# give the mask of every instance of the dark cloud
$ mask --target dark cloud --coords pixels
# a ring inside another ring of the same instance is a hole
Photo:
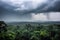
[[[51,12],[49,11],[56,12],[60,12],[60,1],[56,1],[58,2],[55,2],[53,7],[49,7],[46,11],[47,12]]]
[[[52,5],[52,4],[44,4],[41,6],[38,7],[37,9],[33,9],[33,10],[27,11],[27,12],[25,11],[26,13],[45,13],[45,12],[60,12],[60,1],[56,1],[56,2],[54,2],[54,4]],[[44,7],[47,7],[47,8],[44,8]],[[49,5],[49,6],[48,6]],[[44,9],[43,9],[44,8]],[[43,9],[43,10],[42,9]]]
[[[52,2],[40,5],[35,9],[23,10],[15,10],[17,7],[10,5],[4,2],[0,1],[0,19],[2,19],[6,16],[8,15],[12,16],[16,16],[18,19],[18,17],[24,19],[25,18],[26,19],[30,19],[31,16],[30,13],[37,13],[35,14],[39,13],[52,12],[60,12],[60,1],[58,0],[54,2],[55,3],[49,4]],[[52,1],[53,0],[51,0],[51,1]],[[49,5],[49,6],[48,7],[48,5]],[[45,9],[45,7],[46,7],[46,8]]]
[[[30,9],[32,10],[28,9],[30,10],[17,10],[16,12],[21,15],[22,14],[23,16],[23,14],[36,13],[40,13],[53,12],[60,12],[60,1],[58,0],[57,0],[54,2],[53,0],[50,0],[50,2],[45,4],[43,4],[39,6],[35,9]],[[51,2],[53,1],[54,3]],[[45,9],[45,7],[46,7],[46,8]]]
[[[8,18],[13,18],[13,19],[15,18],[15,19],[20,19],[21,18],[21,19],[24,19],[25,18],[25,21],[26,19],[30,19],[30,16],[27,15],[30,15],[30,14],[26,14],[26,15],[25,14],[24,15],[20,15],[23,14],[25,12],[25,10],[24,11],[16,11],[14,9],[16,9],[16,7],[12,6],[0,1],[0,20],[8,19]],[[28,16],[28,17],[27,16]],[[16,18],[15,17],[16,17]],[[27,18],[26,18],[27,17]]]
[[[31,10],[18,10],[17,11],[13,9],[16,9],[17,7],[14,7],[3,2],[0,2],[0,14],[2,14],[2,13],[10,12],[10,13],[25,14],[26,13],[60,12],[60,1],[57,1],[53,4],[53,6],[51,6],[52,4],[51,5],[50,4],[43,4],[41,6],[38,6],[36,9],[31,9]],[[44,7],[47,7],[47,9],[43,9]],[[48,5],[50,5],[49,7]],[[50,3],[51,3],[51,2]],[[48,6],[48,7],[47,6]],[[43,10],[42,10],[43,9]]]
[[[4,19],[4,18],[6,14],[6,16],[14,13],[16,12],[12,9],[16,9],[14,7],[5,3],[1,1],[0,2],[0,20]]]

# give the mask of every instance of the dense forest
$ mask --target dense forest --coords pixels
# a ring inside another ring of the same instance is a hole
[[[2,21],[0,21],[0,40],[60,40],[60,24],[27,24],[13,25],[9,25]]]

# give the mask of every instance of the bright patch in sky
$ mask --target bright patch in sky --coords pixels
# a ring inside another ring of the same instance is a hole
[[[48,15],[46,15],[43,13],[36,13],[38,14],[32,13],[32,20],[39,21],[37,20],[44,21],[60,21],[60,12],[49,12]],[[49,18],[48,20],[48,16],[49,14]]]
[[[47,16],[42,13],[34,14],[33,12],[32,16],[32,20],[39,20],[46,21],[47,20]]]
[[[60,21],[60,12],[50,12],[49,17],[51,18],[48,18],[52,21]]]

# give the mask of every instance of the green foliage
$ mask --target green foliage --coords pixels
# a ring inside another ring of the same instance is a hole
[[[45,36],[49,36],[49,34],[48,30],[40,30],[40,35]]]
[[[58,40],[60,39],[59,36],[60,38],[60,30],[59,32],[60,28],[59,30],[60,25],[54,24],[22,24],[18,25],[8,25],[8,27],[4,28],[8,31],[3,32],[5,31],[1,31],[0,34],[0,40]],[[4,30],[4,29],[3,28],[3,30]],[[55,34],[55,32],[56,32],[56,33]],[[53,34],[53,35],[52,36],[52,34]],[[4,39],[2,39],[2,38],[3,38]]]

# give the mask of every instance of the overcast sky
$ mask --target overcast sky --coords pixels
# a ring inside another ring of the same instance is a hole
[[[16,21],[60,21],[60,0],[0,0],[0,20],[7,21],[7,22]]]

